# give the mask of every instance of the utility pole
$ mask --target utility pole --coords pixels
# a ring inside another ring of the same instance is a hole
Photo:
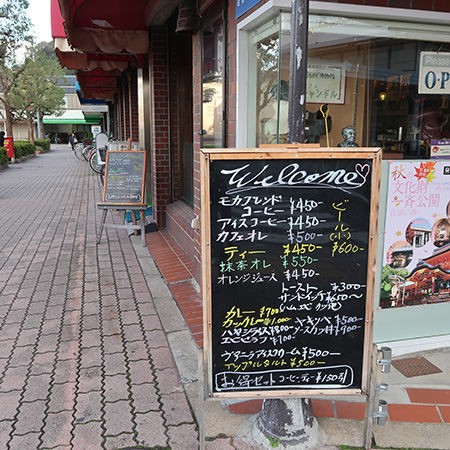
[[[309,399],[298,397],[297,398],[269,399],[264,400],[263,408],[257,419],[256,426],[260,433],[267,438],[274,439],[285,447],[294,446],[298,448],[315,448],[318,441],[318,424],[312,413]],[[288,143],[305,143],[305,129],[307,62],[307,44],[308,32],[309,0],[292,0],[291,33],[289,103],[288,124]]]
[[[307,68],[308,28],[309,6],[309,0],[292,0],[291,33],[290,62],[289,106],[288,121],[288,139],[289,143],[305,143],[305,138],[306,90]]]

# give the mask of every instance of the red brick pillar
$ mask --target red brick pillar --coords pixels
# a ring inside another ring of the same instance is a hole
[[[166,207],[170,200],[170,188],[171,184],[170,177],[170,155],[169,86],[169,82],[167,44],[167,30],[163,27],[155,27],[150,29],[150,42],[149,61],[152,105],[151,112],[151,125],[152,129],[151,136],[152,145],[151,154],[151,167],[153,195],[153,207],[154,215],[158,228],[164,228]]]

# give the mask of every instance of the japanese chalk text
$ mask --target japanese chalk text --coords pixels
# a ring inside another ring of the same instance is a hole
[[[371,161],[338,160],[307,160],[297,161],[285,160],[253,161],[241,160],[211,161],[211,250],[213,389],[217,392],[284,389],[334,389],[355,388],[361,385],[365,318],[367,262],[370,201]]]

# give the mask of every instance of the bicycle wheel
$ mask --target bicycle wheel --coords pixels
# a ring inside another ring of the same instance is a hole
[[[83,144],[81,143],[77,143],[74,148],[74,152],[77,159],[81,159],[82,152],[83,148]]]
[[[97,173],[100,174],[103,166],[98,163],[97,156],[96,152],[93,152],[89,160],[89,164],[92,170]]]
[[[87,159],[90,160],[91,156],[94,154],[96,154],[96,149],[93,145],[86,153],[87,155]]]
[[[89,161],[90,155],[91,155],[91,151],[94,147],[92,145],[88,145],[83,148],[82,153],[83,158],[87,161]]]

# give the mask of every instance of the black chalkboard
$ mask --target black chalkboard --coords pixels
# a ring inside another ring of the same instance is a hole
[[[108,151],[106,155],[106,161],[103,197],[103,202],[108,203],[128,205],[141,204],[145,202],[144,194],[145,184],[146,151],[123,151]]]
[[[373,239],[371,213],[375,206],[374,196],[377,186],[373,153],[357,153],[357,160],[337,150],[333,157],[319,158],[299,157],[298,151],[293,159],[274,157],[265,152],[258,157],[242,155],[235,160],[232,153],[217,159],[211,153],[206,171],[209,176],[207,215],[208,228],[204,242],[209,249],[205,254],[208,265],[207,275],[209,323],[207,341],[209,355],[211,396],[218,393],[252,394],[270,391],[310,391],[345,390],[362,392],[367,383],[365,376],[365,351],[371,338],[369,324],[373,281],[368,282],[368,268]]]

